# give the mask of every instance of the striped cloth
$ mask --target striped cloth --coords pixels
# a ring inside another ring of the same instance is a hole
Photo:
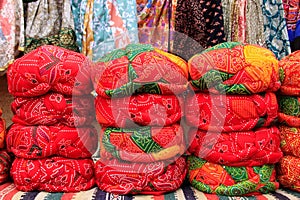
[[[6,183],[0,186],[0,200],[5,200],[9,199],[16,200],[48,200],[52,199],[59,200],[65,200],[69,199],[76,200],[105,200],[109,199],[120,200],[185,200],[183,199],[192,200],[231,200],[293,200],[300,199],[300,193],[295,192],[290,190],[282,189],[278,189],[274,193],[248,197],[229,197],[203,193],[195,189],[190,186],[184,186],[174,192],[169,193],[162,195],[155,196],[151,195],[138,195],[132,196],[112,195],[114,194],[104,192],[95,187],[89,190],[75,193],[59,193],[37,192],[26,192],[18,191],[15,187],[13,183]]]

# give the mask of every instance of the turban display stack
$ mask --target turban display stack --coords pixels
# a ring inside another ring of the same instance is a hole
[[[94,172],[94,167],[92,155],[97,149],[97,130],[91,125],[95,119],[93,101],[93,97],[89,94],[92,90],[92,83],[90,79],[90,61],[84,56],[76,52],[56,46],[44,45],[28,53],[11,64],[7,70],[8,86],[8,90],[14,97],[11,108],[14,115],[12,121],[14,123],[9,130],[6,138],[7,150],[15,155],[16,157],[12,164],[10,173],[17,189],[24,191],[32,191],[37,190],[51,192],[74,192],[89,189],[95,185]]]
[[[207,49],[201,53],[194,55],[188,62],[191,86],[195,94],[190,93],[186,100],[184,114],[188,125],[192,126],[189,132],[188,165],[189,169],[188,179],[192,186],[201,191],[208,193],[215,193],[219,195],[236,196],[250,195],[258,193],[267,193],[276,190],[279,185],[275,178],[275,165],[282,158],[283,154],[280,148],[280,133],[275,124],[278,117],[278,105],[275,93],[280,87],[278,61],[270,50],[256,45],[244,44],[236,42],[226,42]]]
[[[184,131],[180,122],[183,115],[183,94],[188,88],[188,75],[186,62],[178,57],[145,44],[130,44],[125,48],[116,50],[106,55],[94,65],[92,72],[92,81],[94,85],[95,95],[96,118],[101,126],[100,135],[100,157],[95,166],[96,183],[101,190],[119,194],[161,194],[178,189],[184,181],[187,170],[186,160],[183,155],[186,149]]]
[[[279,128],[281,137],[281,146],[284,156],[281,160],[278,166],[278,179],[282,187],[288,188],[296,191],[300,192],[300,179],[299,173],[300,153],[300,110],[300,80],[299,76],[300,70],[300,51],[296,51],[281,59],[279,62],[280,77],[281,85],[278,96],[279,111],[278,116],[280,124]]]

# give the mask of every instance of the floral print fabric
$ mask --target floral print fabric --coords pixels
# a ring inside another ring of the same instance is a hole
[[[279,121],[280,122],[283,124],[293,127],[300,127],[300,110],[299,112],[300,104],[300,97],[296,96],[279,96],[278,101],[279,107],[279,111],[278,115]]]

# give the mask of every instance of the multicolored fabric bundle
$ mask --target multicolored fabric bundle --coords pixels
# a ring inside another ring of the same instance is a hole
[[[12,111],[14,114],[12,121],[19,124],[26,125],[53,125],[59,123],[67,125],[71,127],[77,127],[91,124],[93,121],[95,116],[90,113],[94,111],[94,106],[90,103],[93,102],[92,96],[82,96],[80,97],[64,96],[58,93],[48,93],[42,96],[29,98],[21,97],[16,97],[11,105]]]
[[[274,191],[279,188],[279,184],[276,180],[276,174],[274,165],[266,165],[250,167],[233,167],[211,163],[194,156],[190,156],[188,159],[189,170],[188,173],[188,178],[192,186],[196,188],[201,191],[208,193],[214,193],[220,195],[232,196],[253,195],[260,193],[269,193]]]
[[[237,42],[225,42],[208,49],[199,54],[197,54],[190,59],[188,63],[189,65],[189,71],[191,79],[190,83],[195,91],[209,91],[211,93],[242,94],[254,94],[268,91],[273,92],[278,90],[280,86],[278,65],[278,61],[271,51],[258,45],[244,44]]]
[[[293,127],[281,125],[280,124],[279,128],[281,139],[281,148],[284,154],[294,156],[300,158],[300,127]]]
[[[0,184],[2,184],[8,181],[10,177],[10,171],[13,159],[11,155],[9,154],[8,153],[6,149],[1,149],[0,152]]]
[[[39,159],[34,160],[32,159],[16,158],[13,162],[11,170],[11,175],[18,190],[27,191],[41,190],[49,192],[78,192],[82,190],[86,190],[91,188],[95,184],[94,175],[94,162],[90,159],[68,159],[60,157],[53,157],[49,158]]]
[[[97,132],[95,128],[91,126],[91,127],[74,128],[63,125],[58,124],[53,126],[25,126],[18,124],[13,124],[10,129],[7,135],[6,140],[7,148],[8,152],[11,152],[17,157],[29,159],[37,159],[44,158],[52,156],[61,156],[67,158],[91,158],[92,154],[96,151],[97,147],[97,143],[94,142],[99,138]]]
[[[96,97],[95,101],[96,113],[96,117],[100,125],[106,126],[119,127],[123,128],[126,127],[132,127],[137,125],[146,126],[169,126],[181,120],[181,118],[183,115],[183,98],[179,96],[171,95],[141,94],[143,95],[133,95],[129,97],[115,98],[108,99],[100,96]]]
[[[290,189],[300,192],[300,181],[299,177],[300,173],[300,167],[299,169],[300,163],[300,158],[298,157],[293,156],[289,155],[285,155],[280,161],[278,165],[277,176],[277,178],[281,185],[281,187],[289,188]]]
[[[173,191],[180,187],[184,180],[186,175],[187,171],[186,161],[184,157],[180,157],[173,163],[161,161],[162,162],[144,163],[134,163],[122,162],[115,159],[107,161],[97,161],[95,165],[95,169],[96,183],[100,189],[109,192],[119,194],[161,194]]]
[[[298,50],[286,56],[279,61],[280,77],[281,85],[280,89],[280,93],[283,95],[298,96],[300,96],[300,78],[299,80],[300,72],[300,50]]]
[[[283,154],[280,148],[280,135],[278,127],[274,126],[269,128],[261,128],[249,131],[240,131],[225,133],[209,132],[198,129],[191,129],[189,132],[189,136],[194,139],[192,140],[189,146],[188,152],[193,155],[203,159],[209,162],[216,163],[222,165],[239,167],[248,166],[246,167],[258,166],[268,164],[275,164],[282,158]]]
[[[58,92],[65,95],[76,95],[89,94],[92,90],[92,86],[90,78],[90,66],[91,64],[86,57],[81,54],[60,47],[48,45],[40,47],[33,51],[17,59],[14,63],[10,65],[7,71],[8,91],[14,96],[31,97],[43,95],[50,91]]]
[[[185,116],[188,124],[203,130],[230,132],[235,131],[248,131],[255,128],[271,126],[275,122],[277,121],[278,109],[278,105],[276,95],[271,92],[248,95],[217,95],[210,93],[201,93],[199,92],[186,99],[185,108]]]
[[[93,68],[92,77],[95,89],[98,95],[105,98],[129,96],[138,93],[147,93],[164,95],[177,94],[183,93],[187,89],[188,83],[188,79],[187,62],[172,54],[164,52],[149,45],[143,44],[131,44],[122,49],[118,49],[103,57]]]
[[[299,112],[300,104],[300,95],[298,96],[286,96],[280,95],[278,99],[279,109],[278,117],[280,122],[283,124],[293,127],[300,127],[300,110]]]
[[[161,127],[156,127],[144,126],[136,128],[128,129],[107,127],[102,129],[100,133],[100,144],[103,144],[100,148],[100,155],[102,159],[112,159],[116,158],[125,161],[136,162],[151,163],[151,162],[167,160],[183,155],[186,149],[185,144],[184,133],[182,128],[179,124],[175,124],[171,126]]]

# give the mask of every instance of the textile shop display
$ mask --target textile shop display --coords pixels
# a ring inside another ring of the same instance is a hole
[[[129,129],[117,128],[109,127],[101,129],[100,136],[100,156],[103,160],[108,159],[117,159],[125,161],[136,162],[151,163],[157,161],[161,161],[165,160],[174,159],[179,156],[183,155],[186,149],[184,132],[182,128],[179,124],[175,124],[171,126],[158,127],[152,126],[154,127],[147,126]]]
[[[24,32],[25,32],[24,28],[24,24],[23,20],[24,14],[22,7],[23,5],[22,0],[2,0],[0,6],[0,16],[1,20],[0,25],[0,71],[5,71],[9,64],[11,64],[15,59],[15,57],[19,55],[21,50],[24,48],[25,43]]]
[[[294,52],[283,58],[279,61],[280,77],[281,85],[280,90],[280,94],[283,95],[300,96],[300,81],[299,77],[300,61],[300,50]]]
[[[23,191],[34,191],[36,190],[50,192],[77,192],[89,189],[93,187],[95,182],[94,177],[94,173],[93,169],[94,165],[93,161],[90,159],[68,159],[60,157],[53,157],[49,158],[32,160],[21,158],[16,158],[13,162],[12,167],[10,172],[15,184],[17,189]]]
[[[188,179],[192,186],[203,192],[216,194],[221,195],[229,196],[254,195],[268,193],[273,192],[279,188],[279,184],[276,180],[276,174],[274,165],[266,165],[250,167],[232,167],[211,163],[191,155],[188,159],[188,164],[189,168],[188,175]]]
[[[280,148],[280,133],[276,125],[269,128],[261,128],[249,131],[240,131],[224,133],[204,131],[199,129],[190,129],[189,136],[195,135],[190,143],[188,151],[191,154],[210,162],[222,165],[238,167],[242,167],[246,166],[248,167],[265,165],[266,164],[276,164],[282,158],[283,154]]]
[[[281,139],[281,147],[282,151],[285,155],[289,155],[294,156],[300,158],[300,128],[298,127],[293,127],[282,125],[279,126],[279,127]]]
[[[300,96],[286,96],[280,95],[278,98],[279,110],[278,117],[280,122],[283,124],[293,127],[299,127],[300,125],[300,114],[299,110],[300,106]]]
[[[235,131],[248,131],[255,128],[271,126],[277,122],[278,110],[278,105],[275,93],[271,92],[248,95],[220,95],[208,93],[199,93],[187,97],[184,110],[187,124],[200,129],[203,130],[230,132]]]
[[[288,188],[295,191],[300,192],[300,181],[299,177],[300,171],[299,169],[300,159],[299,157],[295,157],[290,155],[286,155],[288,156],[284,156],[280,161],[278,165],[277,176],[278,180],[283,188]]]
[[[96,117],[99,124],[103,126],[120,127],[122,128],[127,127],[133,127],[138,125],[143,126],[168,126],[180,121],[183,114],[183,103],[184,101],[182,96],[168,95],[146,94],[140,94],[138,95],[133,95],[129,97],[115,98],[108,99],[100,96],[96,97],[95,101]]]
[[[83,96],[79,98],[74,97],[70,96],[64,96],[58,93],[48,93],[42,96],[29,98],[30,97],[16,97],[11,105],[12,111],[14,115],[12,119],[13,122],[24,125],[53,125],[59,123],[72,127],[78,127],[82,126],[89,125],[94,121],[95,117],[96,116],[90,113],[94,111],[94,105],[90,102],[93,102],[92,96]]]
[[[203,52],[192,57],[189,61],[189,73],[191,78],[190,82],[195,91],[205,91],[209,90],[209,92],[214,93],[239,94],[253,94],[268,91],[273,92],[278,90],[280,86],[278,65],[278,61],[271,51],[258,45],[244,44],[237,42],[227,42],[215,46],[206,50]]]
[[[95,128],[91,126],[78,128],[74,128],[63,125],[45,126],[25,126],[18,124],[13,124],[10,128],[7,134],[6,141],[7,148],[8,152],[11,152],[17,157],[29,159],[39,159],[48,157],[53,156],[61,156],[67,158],[72,158],[76,159],[83,158],[91,158],[93,153],[95,153],[97,147],[97,143],[93,142],[98,140],[98,136],[97,132]]]
[[[76,38],[74,28],[74,21],[73,16],[71,10],[71,5],[69,0],[36,0],[38,1],[24,2],[24,6],[25,36],[25,46],[24,53],[28,53],[33,50],[43,45],[53,45],[58,46],[74,51],[79,51],[76,42]]]
[[[131,43],[138,43],[138,33],[136,1],[134,0],[71,0],[72,13],[74,18],[76,36],[77,38],[77,45],[79,46],[80,52],[87,56],[93,61],[98,61],[103,56],[114,49],[122,48]]]
[[[94,83],[94,87],[97,94],[105,98],[130,96],[130,95],[138,93],[147,93],[165,95],[182,93],[187,90],[188,80],[188,74],[186,62],[180,58],[172,54],[164,52],[149,45],[145,44],[131,44],[122,49],[118,49],[105,56],[98,62],[94,66],[92,71],[92,82]]]
[[[184,157],[180,157],[172,163],[165,164],[164,161],[148,163],[132,163],[122,162],[115,159],[104,162],[100,160],[97,161],[95,165],[95,176],[96,182],[98,186],[101,190],[117,194],[152,194],[157,195],[169,192],[174,191],[180,187],[184,180],[187,170],[186,160]]]
[[[43,95],[50,91],[58,92],[67,95],[78,95],[89,94],[92,90],[92,84],[90,78],[90,62],[84,55],[59,47],[50,45],[46,45],[38,48],[23,56],[10,65],[7,71],[8,90],[10,94],[14,96],[31,97]]]

